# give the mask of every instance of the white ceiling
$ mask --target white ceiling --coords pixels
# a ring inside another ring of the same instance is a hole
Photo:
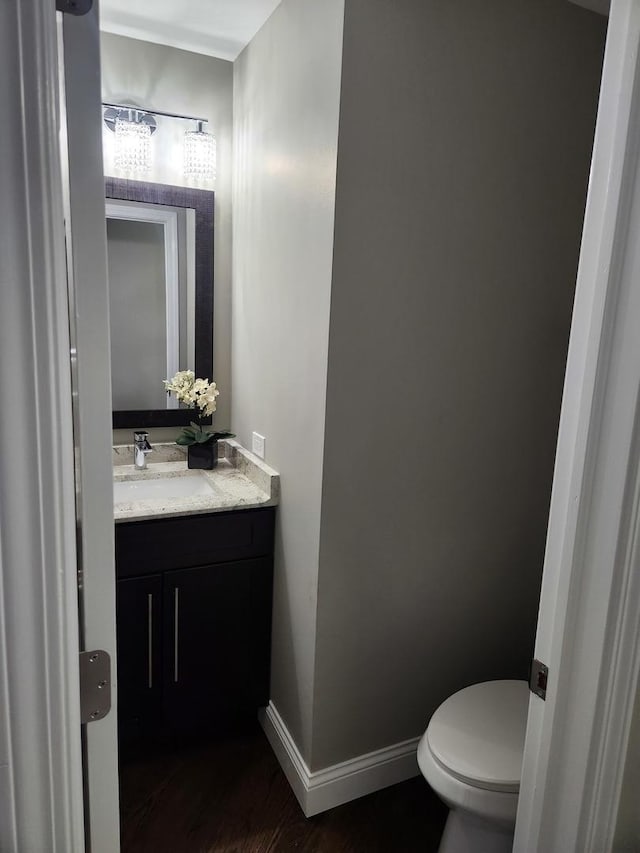
[[[112,33],[166,45],[233,61],[248,43],[282,0],[100,0],[101,29]],[[603,14],[608,14],[611,0],[569,0]]]
[[[252,38],[282,0],[108,0],[100,0],[101,29],[116,34],[175,47],[233,61]]]

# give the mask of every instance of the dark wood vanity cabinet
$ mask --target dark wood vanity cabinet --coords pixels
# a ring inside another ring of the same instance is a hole
[[[118,667],[118,714],[125,738],[133,737],[143,726],[150,731],[158,729],[161,720],[162,684],[161,648],[162,638],[162,575],[149,575],[144,577],[118,581],[116,588]]]
[[[255,719],[257,709],[268,702],[272,589],[274,508],[269,508],[117,524],[116,536],[118,675],[118,710],[121,741],[125,743],[157,735],[216,734]]]

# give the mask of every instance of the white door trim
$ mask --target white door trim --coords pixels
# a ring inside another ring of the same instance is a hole
[[[518,853],[602,853],[611,849],[628,736],[631,709],[640,662],[637,650],[640,603],[637,566],[640,355],[640,255],[637,248],[640,225],[640,185],[638,178],[640,143],[638,64],[640,41],[640,0],[612,0],[601,93],[560,424],[535,655],[550,667],[546,702],[531,696],[514,851]]]
[[[55,3],[38,0],[12,0],[0,6],[0,103],[3,115],[12,117],[4,126],[0,178],[0,385],[3,391],[0,422],[0,850],[47,851],[54,853],[82,853],[84,842],[78,668],[78,635],[72,418],[62,192],[60,169]]]

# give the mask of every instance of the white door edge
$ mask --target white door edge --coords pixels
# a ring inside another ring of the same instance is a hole
[[[107,716],[84,727],[85,820],[91,853],[114,853],[120,849],[117,720],[117,684],[112,450],[112,422],[106,228],[101,125],[100,35],[96,0],[90,12],[81,16],[64,15],[62,31],[66,150],[63,160],[66,177],[67,252],[71,310],[71,339],[75,354],[73,361],[74,421],[77,529],[81,548],[81,647],[86,650],[102,649],[111,656],[112,710]]]
[[[6,127],[0,167],[0,255],[2,259],[0,298],[0,385],[4,391],[0,423],[0,850],[82,852],[84,841],[78,664],[78,633],[72,420],[62,190],[60,167],[55,3],[37,0],[3,3],[0,12],[0,102],[4,115],[13,117]]]
[[[531,696],[514,849],[517,853],[604,853],[611,848],[629,729],[630,714],[640,662],[637,647],[640,612],[635,535],[638,518],[638,394],[640,386],[640,287],[640,261],[635,245],[640,229],[640,186],[637,177],[640,148],[638,53],[640,45],[640,0],[612,0],[608,35],[562,408],[542,588],[535,656],[550,666],[547,700]]]

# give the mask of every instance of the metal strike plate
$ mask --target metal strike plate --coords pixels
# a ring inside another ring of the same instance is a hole
[[[111,708],[111,694],[110,657],[108,653],[102,650],[95,650],[80,653],[80,687],[81,723],[89,723],[104,718],[109,712]]]
[[[65,13],[78,16],[84,15],[91,10],[93,4],[93,0],[56,0],[56,10]]]
[[[532,662],[529,686],[531,691],[542,699],[546,700],[546,693],[548,677],[548,667],[535,658]]]

